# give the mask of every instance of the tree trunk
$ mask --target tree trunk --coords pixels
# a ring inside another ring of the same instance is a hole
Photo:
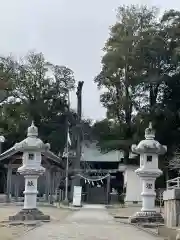
[[[119,120],[119,123],[122,121],[120,111],[120,104],[119,106],[120,100],[120,92],[119,88],[121,87],[117,86],[116,87],[116,94],[117,104],[116,102],[117,106],[116,111],[118,122]]]
[[[150,112],[153,112],[153,110],[156,104],[158,91],[159,85],[154,86],[152,83],[150,86],[150,91],[149,89],[150,93]]]

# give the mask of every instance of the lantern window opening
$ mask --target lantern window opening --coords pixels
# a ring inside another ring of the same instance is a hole
[[[149,155],[147,157],[147,162],[152,162],[152,157],[153,156]]]
[[[33,160],[34,158],[34,154],[33,153],[29,153],[29,160]]]

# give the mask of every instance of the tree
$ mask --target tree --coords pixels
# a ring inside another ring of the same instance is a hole
[[[107,119],[95,125],[96,132],[99,132],[99,145],[107,151],[114,149],[126,149],[126,158],[128,161],[128,154],[130,146],[132,142],[137,143],[144,137],[144,129],[148,126],[148,122],[152,120],[156,133],[156,138],[162,144],[167,145],[168,149],[167,155],[160,160],[161,167],[165,168],[179,146],[180,133],[179,129],[180,121],[179,107],[180,65],[180,12],[173,10],[166,11],[161,18],[157,18],[158,9],[152,8],[131,6],[129,7],[119,7],[117,22],[111,29],[109,38],[104,48],[105,54],[102,60],[102,72],[94,79],[98,86],[105,91],[101,96],[101,101],[103,105],[107,110]]]
[[[178,138],[179,134],[177,130],[178,129],[179,119],[177,112],[179,111],[178,102],[178,86],[177,79],[179,76],[180,30],[180,12],[171,10],[164,13],[162,17],[158,19],[158,9],[154,7],[150,8],[143,6],[139,7],[133,5],[125,7],[118,8],[117,23],[111,27],[110,36],[106,43],[104,50],[105,54],[102,59],[102,70],[95,80],[99,88],[106,89],[101,96],[101,101],[103,105],[107,110],[107,117],[116,123],[116,131],[119,127],[124,130],[115,132],[121,132],[121,137],[113,136],[114,139],[106,140],[107,150],[110,145],[116,149],[123,148],[122,139],[124,140],[125,149],[129,149],[132,141],[136,142],[141,140],[144,134],[144,130],[147,126],[149,121],[153,121],[153,125],[157,130],[157,139],[162,143],[168,145],[170,150],[179,142]],[[129,150],[126,153],[127,160]],[[103,136],[104,142],[107,137]],[[171,104],[170,101],[170,94],[171,96]]]
[[[65,124],[67,100],[67,92],[74,88],[75,81],[72,70],[64,66],[54,65],[46,61],[42,53],[28,53],[24,58],[17,61],[12,57],[2,57],[0,60],[0,65],[3,66],[2,69],[9,69],[9,81],[11,85],[10,99],[2,105],[1,114],[6,112],[5,116],[11,115],[8,121],[8,128],[19,129],[21,120],[27,122],[28,125],[33,119],[39,128],[40,135],[45,141],[49,141],[52,143],[52,147],[55,152],[59,152],[64,147],[65,139]],[[20,112],[18,117],[18,111]]]
[[[102,105],[107,108],[107,117],[115,120],[119,126],[123,125],[125,133],[124,136],[124,142],[128,151],[125,152],[125,158],[127,161],[129,154],[129,149],[133,135],[133,130],[132,123],[134,115],[133,112],[140,104],[137,99],[144,97],[144,93],[140,91],[142,87],[138,80],[139,73],[141,70],[137,64],[137,55],[136,57],[137,48],[142,38],[142,33],[155,24],[154,22],[156,18],[157,9],[155,8],[149,9],[143,6],[139,7],[133,5],[129,7],[122,6],[118,10],[117,18],[118,22],[111,28],[110,36],[106,43],[104,48],[105,54],[102,59],[102,72],[94,79],[99,88],[105,88],[106,90],[101,96]]]

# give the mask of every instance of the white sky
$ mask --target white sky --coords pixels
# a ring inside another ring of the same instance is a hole
[[[101,67],[100,63],[102,54],[102,49],[109,33],[109,26],[115,23],[116,19],[116,14],[115,9],[122,4],[142,4],[155,5],[163,9],[167,9],[172,8],[180,10],[180,1],[176,0],[167,1],[159,0],[112,0],[0,0],[1,11],[0,18],[0,30],[1,36],[0,43],[0,54],[7,54],[12,53],[17,56],[25,54],[28,50],[33,50],[44,53],[47,60],[60,65],[66,65],[74,71],[76,80],[84,81],[83,96],[83,116],[93,119],[102,119],[105,115],[105,109],[102,108],[99,101],[99,92],[96,86],[93,82],[94,77],[100,72]],[[72,106],[76,108],[76,97],[74,93],[71,96]]]

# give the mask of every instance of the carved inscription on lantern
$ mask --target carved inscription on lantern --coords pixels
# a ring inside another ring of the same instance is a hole
[[[27,186],[31,186],[29,187],[33,186],[34,186],[34,185],[33,181],[28,181]]]
[[[152,183],[147,183],[146,186],[147,189],[152,189]]]

